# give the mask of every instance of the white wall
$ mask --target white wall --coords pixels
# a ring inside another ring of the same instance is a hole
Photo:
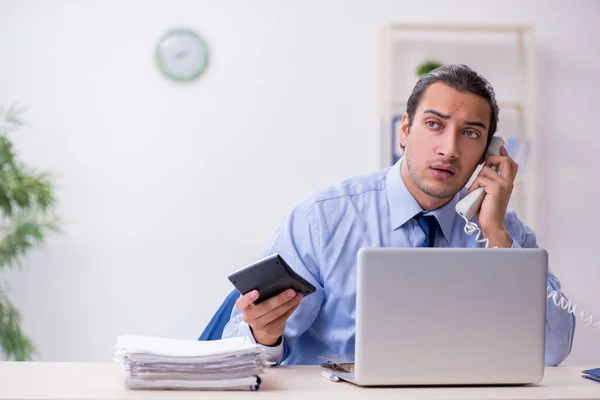
[[[278,1],[78,1],[0,1],[0,7],[0,103],[18,102],[28,106],[31,125],[14,137],[23,160],[58,175],[60,211],[67,222],[64,235],[51,238],[43,249],[27,256],[21,270],[12,274],[12,297],[22,312],[26,331],[33,337],[43,360],[110,360],[116,334],[131,333],[196,338],[230,288],[226,274],[256,259],[264,251],[279,221],[295,202],[317,187],[378,167],[379,27],[387,21],[532,24],[538,43],[540,134],[544,139],[540,149],[540,244],[550,250],[553,269],[574,301],[600,313],[600,276],[594,225],[600,222],[596,206],[598,193],[596,157],[600,149],[595,115],[600,107],[600,53],[597,44],[600,3],[592,1],[453,1]],[[176,86],[161,77],[153,64],[153,50],[158,38],[169,28],[184,24],[197,30],[210,44],[211,59],[208,71],[197,83]],[[600,332],[580,325],[569,364],[600,364]]]

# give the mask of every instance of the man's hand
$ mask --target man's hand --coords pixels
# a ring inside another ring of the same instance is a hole
[[[258,292],[254,290],[239,298],[236,303],[236,308],[242,311],[243,319],[250,327],[256,341],[262,345],[271,346],[276,344],[284,332],[287,320],[299,305],[303,296],[292,289],[289,289],[257,305],[252,302],[260,296]]]
[[[479,187],[483,187],[486,193],[479,213],[478,220],[483,234],[489,241],[489,247],[512,247],[512,240],[506,229],[504,222],[506,212],[509,202],[518,168],[516,162],[509,157],[505,147],[503,145],[500,150],[500,156],[491,156],[487,158],[486,163],[477,178],[469,189],[468,194]],[[499,174],[490,167],[497,166]]]

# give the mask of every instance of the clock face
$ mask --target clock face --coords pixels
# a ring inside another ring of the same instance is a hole
[[[205,68],[208,60],[208,50],[205,42],[193,31],[186,29],[177,29],[169,32],[161,38],[156,49],[156,61],[161,72],[168,78],[178,81],[190,81],[198,77]]]

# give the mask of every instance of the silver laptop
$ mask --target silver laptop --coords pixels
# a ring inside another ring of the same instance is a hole
[[[369,248],[358,252],[358,267],[355,364],[353,374],[340,373],[339,378],[364,386],[399,385],[517,385],[537,383],[542,380],[544,371],[545,317],[548,262],[547,252],[542,249],[498,249],[438,248]]]

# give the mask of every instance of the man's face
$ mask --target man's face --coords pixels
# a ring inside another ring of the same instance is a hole
[[[438,199],[450,198],[463,188],[483,156],[486,148],[491,110],[490,105],[486,99],[471,93],[459,91],[443,83],[437,82],[427,88],[416,111],[410,129],[408,125],[408,118],[405,113],[402,123],[400,142],[405,148],[404,162],[412,182],[406,182],[410,191],[417,189],[425,195]]]

